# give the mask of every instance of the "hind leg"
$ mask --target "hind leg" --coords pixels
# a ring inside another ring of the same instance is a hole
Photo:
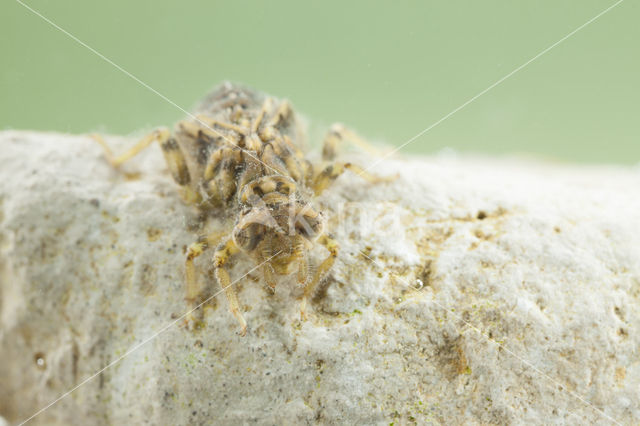
[[[389,177],[379,177],[369,173],[361,167],[348,162],[339,162],[330,164],[323,169],[315,172],[311,180],[310,185],[317,196],[321,193],[347,169],[352,171],[362,178],[371,183],[379,183],[392,181],[397,179],[397,175]],[[334,124],[324,138],[322,157],[324,161],[333,161],[337,155],[339,150],[339,146],[348,140],[354,143],[365,150],[373,154],[379,154],[378,150],[354,132],[339,124]]]
[[[187,204],[196,204],[201,201],[201,197],[190,185],[192,181],[186,162],[184,155],[177,142],[172,136],[168,129],[163,128],[154,131],[144,137],[135,145],[127,151],[116,157],[102,136],[98,134],[91,134],[91,138],[101,145],[104,151],[106,159],[114,168],[118,168],[125,162],[129,160],[157,141],[160,145],[167,165],[175,182],[182,187],[181,195]]]
[[[378,177],[367,172],[361,167],[351,163],[338,162],[340,163],[330,164],[316,174],[311,183],[311,186],[317,196],[320,194],[327,188],[341,175],[348,169],[352,171],[370,183],[376,183],[389,182],[398,179],[396,175],[389,177]]]
[[[374,146],[359,135],[355,131],[351,130],[342,124],[336,123],[331,126],[324,139],[323,144],[322,158],[326,161],[330,161],[335,159],[340,149],[340,145],[342,145],[346,142],[350,142],[372,155],[378,156],[382,154],[379,148]]]
[[[110,148],[104,139],[100,134],[92,134],[89,136],[102,146],[107,160],[114,168],[118,168],[123,163],[127,161],[151,145],[155,140],[162,144],[170,138],[170,132],[166,129],[158,129],[142,138],[137,144],[124,153],[118,156],[114,156]]]

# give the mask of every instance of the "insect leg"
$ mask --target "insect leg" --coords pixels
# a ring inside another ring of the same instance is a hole
[[[208,250],[229,231],[224,231],[218,231],[205,235],[199,237],[196,242],[192,243],[188,248],[185,264],[185,275],[186,295],[185,300],[192,311],[198,303],[201,295],[201,287],[198,281],[194,263],[194,260]],[[184,322],[190,327],[196,323],[194,311],[188,314]]]
[[[398,175],[384,178],[367,173],[363,168],[351,163],[340,163],[330,164],[320,171],[315,173],[310,186],[314,189],[316,196],[321,193],[348,168],[370,183],[378,183],[392,181],[396,179]],[[338,146],[345,141],[349,140],[361,148],[373,154],[379,155],[380,151],[371,145],[358,135],[341,124],[334,124],[324,139],[322,156],[325,161],[334,160],[338,153]]]
[[[208,161],[203,175],[204,179],[203,187],[208,196],[208,201],[214,205],[221,205],[229,201],[236,192],[237,186],[237,173],[238,167],[242,162],[241,151],[228,147],[222,147],[213,151]]]
[[[252,122],[251,131],[253,133],[257,132],[264,117],[270,107],[272,102],[270,98],[267,98],[264,102],[262,107],[259,113],[253,123]]]
[[[384,177],[378,177],[367,172],[361,167],[351,163],[347,163],[342,162],[328,165],[316,175],[311,184],[312,187],[316,195],[320,194],[343,173],[347,169],[351,170],[359,176],[371,183],[389,182],[395,180],[398,176]]]
[[[343,173],[344,173],[345,169],[343,165],[337,163],[335,164],[331,164],[327,166],[322,170],[318,173],[316,173],[312,181],[311,186],[317,196],[320,194]]]
[[[191,180],[184,156],[175,139],[171,138],[171,133],[165,128],[156,130],[142,138],[137,144],[124,153],[116,157],[111,150],[102,136],[98,134],[93,134],[89,136],[100,144],[103,148],[107,160],[114,168],[118,168],[123,163],[129,160],[156,141],[160,144],[167,164],[174,179],[179,185],[183,187],[183,199],[189,204],[193,204],[200,201],[200,196],[191,188],[187,186]]]
[[[297,182],[301,182],[305,177],[304,170],[305,164],[303,164],[305,160],[303,155],[299,148],[292,146],[289,138],[287,137],[283,138],[279,137],[277,138],[273,138],[270,142],[270,148],[275,155],[279,158],[284,165],[290,177]]]
[[[221,287],[225,291],[229,304],[229,310],[236,318],[240,324],[241,328],[239,333],[242,337],[246,334],[247,324],[240,311],[236,293],[231,283],[229,275],[224,266],[231,257],[239,251],[239,249],[235,244],[231,238],[224,244],[218,247],[214,255],[213,259],[216,277]]]
[[[90,137],[100,144],[104,150],[106,159],[114,168],[118,168],[121,164],[130,159],[149,146],[156,140],[162,144],[170,138],[170,131],[165,128],[156,130],[142,138],[137,144],[124,153],[116,157],[111,150],[102,136],[98,134],[91,134]]]
[[[268,263],[265,263],[262,267],[263,274],[265,281],[269,288],[272,293],[275,293],[275,288],[277,284],[274,274],[274,270],[272,266]]]
[[[190,186],[191,178],[184,155],[179,145],[175,139],[170,137],[161,142],[161,146],[165,161],[175,182],[182,187],[182,197],[187,204],[198,204],[201,200],[201,195]]]
[[[285,100],[281,102],[278,108],[273,116],[269,122],[269,125],[278,128],[283,126],[290,120],[293,115],[293,111],[289,102]]]
[[[349,141],[363,150],[373,155],[377,156],[381,155],[381,151],[356,133],[339,123],[337,123],[332,125],[324,139],[322,155],[323,160],[328,161],[335,159],[339,150],[339,145],[344,144],[345,141]]]
[[[218,137],[224,137],[221,133],[216,131],[211,127],[218,127],[230,130],[242,135],[246,135],[250,132],[245,128],[232,123],[227,122],[213,119],[203,114],[196,115],[196,121],[204,127],[202,130],[206,133]]]
[[[317,284],[321,281],[332,266],[338,254],[339,248],[337,242],[325,234],[318,239],[318,242],[326,247],[330,254],[319,266],[310,283],[306,285],[300,307],[301,320],[306,320],[306,307],[308,298],[311,296]]]
[[[297,236],[293,244],[293,249],[292,258],[297,260],[298,263],[297,280],[300,285],[305,285],[309,283],[312,272],[311,270],[307,253],[307,248],[304,237],[300,236]]]

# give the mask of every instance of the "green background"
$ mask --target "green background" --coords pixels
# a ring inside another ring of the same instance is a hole
[[[26,3],[187,110],[211,88],[223,80],[239,81],[289,100],[320,128],[338,120],[347,123],[369,138],[399,146],[608,7],[616,0],[590,0],[374,2],[324,1],[320,2],[113,1],[30,0]],[[495,153],[530,153],[547,158],[579,162],[636,163],[640,162],[640,1],[627,0],[404,148],[403,153],[434,153],[447,146],[467,152]],[[120,134],[139,133],[154,126],[171,125],[185,114],[13,0],[2,0],[1,9],[0,129],[33,129],[72,132],[101,131]]]

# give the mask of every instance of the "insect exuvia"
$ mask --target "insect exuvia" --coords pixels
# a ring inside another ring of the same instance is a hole
[[[301,147],[303,134],[298,121],[289,103],[237,85],[225,83],[208,95],[190,118],[178,122],[173,132],[166,129],[159,129],[146,136],[136,145],[120,156],[114,156],[100,135],[92,135],[104,148],[107,159],[116,168],[156,141],[160,144],[168,167],[175,181],[180,186],[184,202],[199,209],[202,220],[221,216],[229,218],[229,229],[199,236],[188,248],[185,266],[186,300],[193,308],[202,296],[193,259],[214,248],[213,263],[215,275],[229,302],[229,308],[240,324],[240,334],[245,335],[247,328],[227,269],[234,256],[242,252],[252,257],[260,267],[265,283],[275,292],[276,276],[296,273],[298,283],[304,287],[300,308],[301,318],[305,318],[307,301],[314,289],[332,267],[339,250],[338,244],[325,232],[322,214],[311,205],[312,197],[321,193],[348,168],[372,183],[389,180],[373,176],[353,164],[335,161],[338,144],[345,139],[361,140],[342,125],[333,125],[324,140],[321,164],[313,164],[305,157]],[[308,252],[314,243],[324,245],[329,255],[315,267],[310,267]]]

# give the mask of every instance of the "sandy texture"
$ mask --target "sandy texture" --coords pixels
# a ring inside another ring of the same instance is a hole
[[[317,201],[342,249],[332,273],[311,303],[308,322],[299,322],[299,291],[291,278],[282,279],[275,295],[270,295],[254,272],[236,284],[250,331],[244,339],[235,334],[238,328],[222,294],[205,310],[205,328],[192,332],[173,325],[33,419],[32,424],[335,424],[419,424],[554,423],[637,424],[640,420],[640,172],[639,168],[566,166],[523,161],[440,157],[386,160],[375,169],[377,174],[401,173],[396,183],[372,186],[352,175],[345,175]],[[185,313],[183,281],[184,248],[195,239],[194,212],[182,204],[156,146],[126,167],[127,172],[141,171],[140,177],[119,175],[106,164],[97,145],[80,136],[9,131],[0,134],[0,415],[12,423],[24,420]],[[242,257],[230,273],[235,280],[255,265]],[[203,256],[200,266],[212,294],[220,288],[207,274],[210,256]],[[327,254],[320,247],[312,256],[317,261]],[[364,165],[374,160],[361,157],[355,160]]]

